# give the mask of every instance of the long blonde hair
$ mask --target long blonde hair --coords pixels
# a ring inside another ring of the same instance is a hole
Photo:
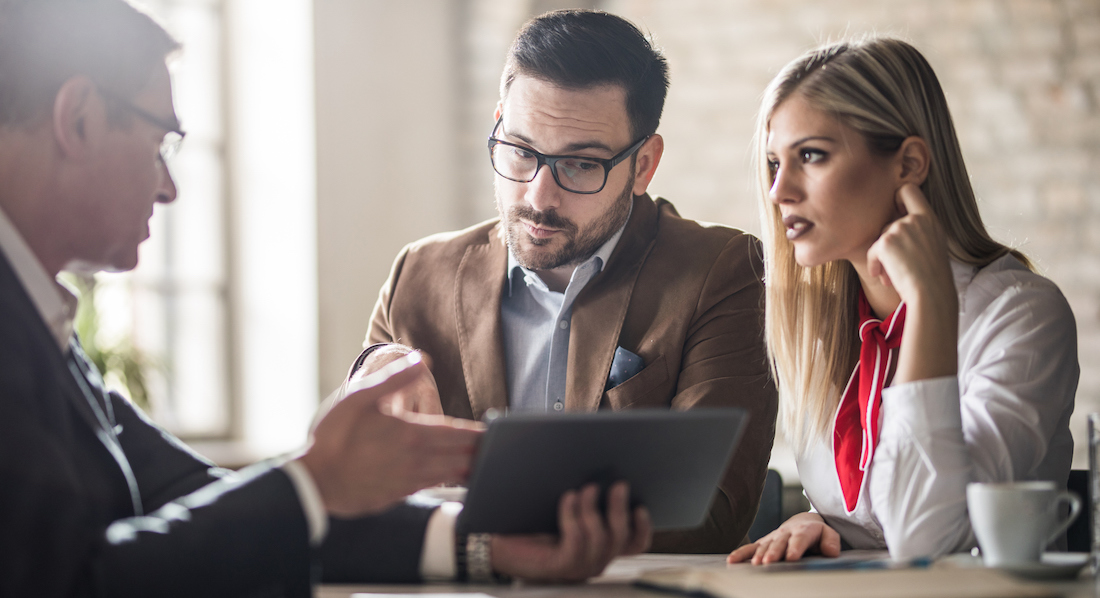
[[[873,153],[892,155],[907,137],[918,136],[928,144],[931,158],[927,178],[920,187],[946,232],[950,257],[961,262],[981,267],[1010,252],[1030,267],[1026,257],[991,239],[982,224],[947,104],[938,80],[924,57],[911,44],[892,38],[873,38],[832,43],[809,52],[785,66],[766,89],[759,114],[754,145],[754,161],[758,176],[766,277],[765,336],[779,392],[780,421],[789,441],[802,453],[815,440],[826,440],[840,396],[854,366],[859,280],[851,264],[842,260],[804,269],[795,262],[793,248],[787,240],[779,209],[768,198],[773,179],[765,154],[770,117],[785,100],[797,93],[817,109],[833,115],[863,136]]]

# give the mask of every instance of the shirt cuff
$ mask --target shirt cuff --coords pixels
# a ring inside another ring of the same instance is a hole
[[[455,555],[455,526],[457,518],[463,508],[463,504],[456,502],[445,502],[431,514],[426,531],[420,565],[421,578],[430,581],[442,581],[453,580],[456,574]]]
[[[290,479],[299,497],[308,525],[310,545],[315,547],[320,545],[327,533],[328,517],[321,496],[311,475],[307,468],[301,462],[291,459],[280,466]]]
[[[958,429],[962,428],[958,378],[954,376],[939,377],[915,381],[884,388],[882,392],[882,424],[880,428],[880,438],[884,435],[887,428],[896,425],[904,425],[914,432],[923,436],[933,431],[945,429]]]

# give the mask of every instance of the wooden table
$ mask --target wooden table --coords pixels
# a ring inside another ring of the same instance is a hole
[[[499,598],[558,598],[575,597],[642,598],[668,597],[676,595],[648,590],[631,585],[632,580],[643,571],[671,567],[689,567],[726,568],[725,555],[665,555],[648,554],[618,559],[611,564],[603,576],[581,585],[525,585],[517,583],[510,586],[497,585],[445,584],[402,585],[322,585],[315,592],[316,598],[348,598],[355,593],[381,593],[413,595],[417,594],[480,593]],[[1028,582],[1042,585],[1067,598],[1100,598],[1100,580],[1095,579],[1086,569],[1076,580],[1049,582]],[[967,567],[969,556],[955,555],[950,557]],[[813,588],[807,588],[807,596],[813,597]],[[749,565],[734,565],[731,567],[749,567]]]

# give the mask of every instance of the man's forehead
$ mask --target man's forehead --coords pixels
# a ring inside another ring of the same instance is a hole
[[[162,64],[155,68],[146,84],[133,99],[134,104],[167,121],[179,124],[175,113],[170,74],[166,65]]]
[[[504,132],[511,136],[549,135],[560,140],[586,138],[617,146],[630,142],[630,129],[625,100],[626,90],[620,85],[604,85],[579,89],[562,87],[530,77],[519,76],[513,83],[503,103]]]

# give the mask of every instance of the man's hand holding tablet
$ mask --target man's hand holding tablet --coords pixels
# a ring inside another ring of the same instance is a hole
[[[607,498],[606,518],[602,515],[598,504],[599,487],[593,483],[577,491],[568,491],[560,499],[558,517],[559,534],[519,535],[494,535],[492,541],[493,569],[500,573],[524,579],[560,582],[579,582],[600,574],[614,557],[641,553],[648,549],[652,536],[652,528],[647,510],[640,506],[631,510],[628,484],[619,481],[610,488]]]
[[[336,516],[355,516],[380,512],[413,492],[432,485],[465,483],[483,424],[395,407],[413,402],[406,394],[421,396],[431,377],[418,352],[412,352],[355,376],[315,428],[313,445],[301,459],[315,479],[327,511]],[[491,540],[491,563],[494,573],[533,581],[550,582],[578,582],[600,574],[614,557],[643,552],[649,545],[653,533],[648,514],[644,507],[630,508],[629,490],[624,482],[613,486],[607,497],[607,517],[600,511],[598,486],[592,484],[580,490],[565,492],[559,499],[558,534],[494,535]]]

